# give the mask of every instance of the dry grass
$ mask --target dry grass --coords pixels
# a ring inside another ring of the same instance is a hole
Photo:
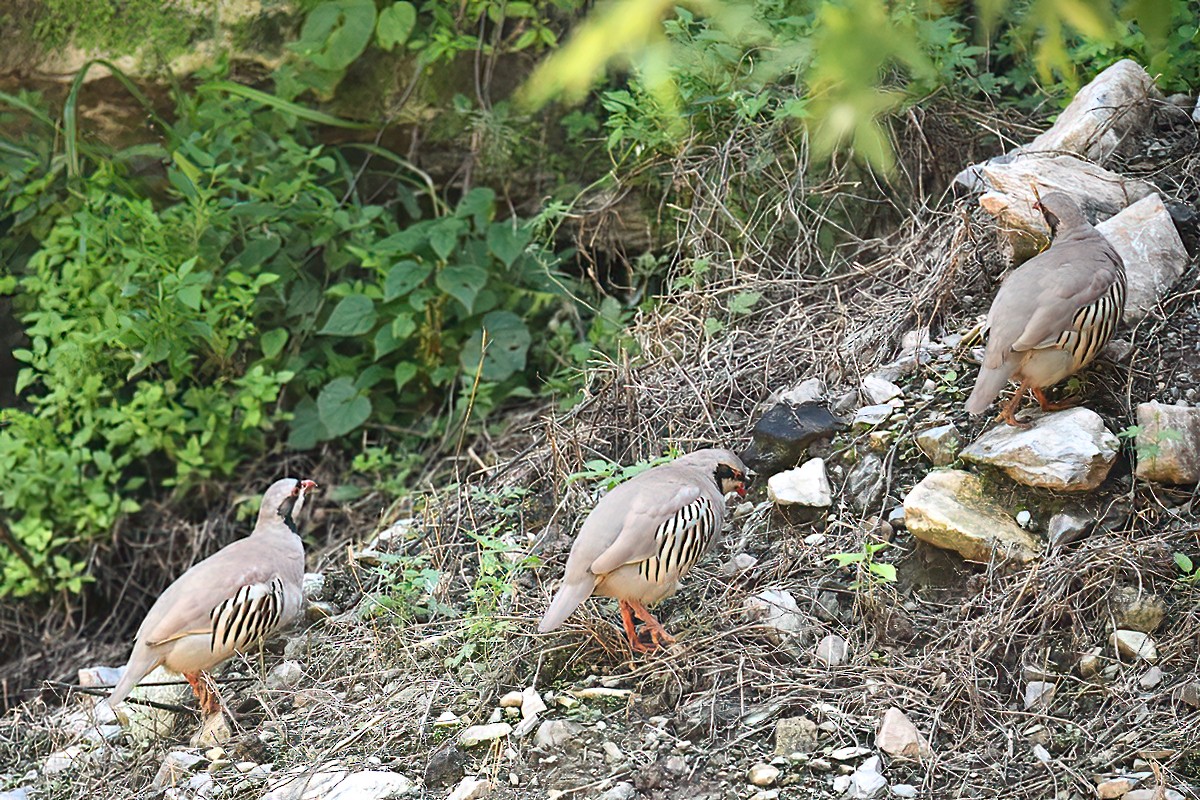
[[[638,355],[595,364],[583,401],[564,413],[543,409],[505,435],[478,441],[451,463],[459,482],[432,492],[417,504],[417,521],[380,569],[349,563],[330,569],[326,596],[344,610],[293,639],[288,649],[305,667],[305,680],[295,689],[270,691],[257,684],[242,710],[246,751],[285,774],[335,762],[357,768],[383,766],[417,778],[457,732],[432,723],[447,711],[472,724],[487,721],[503,693],[531,685],[558,692],[595,684],[633,690],[627,701],[587,701],[571,712],[553,705],[548,715],[585,722],[580,748],[549,758],[527,739],[465,753],[464,769],[496,779],[495,797],[542,797],[549,788],[587,798],[617,779],[633,779],[648,797],[744,797],[744,768],[771,755],[774,720],[802,714],[822,723],[821,746],[873,745],[876,722],[890,705],[901,708],[931,742],[934,755],[923,763],[890,761],[888,779],[917,785],[923,797],[1091,798],[1097,775],[1150,770],[1174,788],[1200,782],[1200,712],[1171,698],[1173,689],[1200,669],[1200,594],[1177,581],[1171,553],[1198,551],[1189,495],[1134,484],[1121,466],[1093,502],[1107,520],[1092,536],[1022,569],[1003,564],[972,566],[899,535],[885,557],[900,567],[897,584],[859,588],[826,555],[855,550],[881,530],[872,515],[839,498],[826,520],[792,525],[763,506],[734,521],[723,545],[664,607],[663,618],[681,642],[671,653],[631,659],[609,604],[591,601],[553,636],[532,632],[596,486],[571,477],[597,456],[626,464],[658,455],[668,443],[685,450],[714,443],[740,448],[773,393],[813,375],[842,390],[894,355],[903,332],[925,326],[937,335],[964,329],[981,313],[1002,265],[990,226],[967,202],[941,198],[915,204],[887,236],[866,235],[896,217],[885,187],[869,186],[847,169],[820,186],[805,186],[802,149],[763,168],[745,130],[717,150],[692,153],[672,166],[672,180],[693,203],[676,214],[681,257],[664,301],[630,330]],[[1155,344],[1194,312],[1199,282],[1194,268],[1163,312],[1130,332],[1133,365],[1103,365],[1097,374],[1120,377],[1094,401],[1112,428],[1130,424],[1129,402],[1149,395],[1175,355]],[[1145,666],[1115,663],[1107,643],[1121,586],[1165,598],[1168,619],[1156,637],[1166,678],[1156,688],[1141,688]],[[937,414],[977,433],[950,391],[916,408],[883,455],[892,475],[880,509],[893,506],[927,467],[912,451],[910,433]],[[128,754],[118,775],[103,761],[86,765],[48,792],[52,797],[136,796],[161,762],[161,747]],[[0,764],[23,762],[66,745],[53,709],[32,703],[0,722]],[[899,180],[920,198],[928,184],[945,185],[945,154],[929,151],[929,141],[956,141],[946,120],[914,117],[898,137],[915,154]],[[739,611],[747,597],[766,587],[790,590],[812,629],[782,646]],[[1190,150],[1152,174],[1180,201],[1198,199],[1194,132]],[[783,798],[830,796],[830,775],[812,762],[789,765]],[[1049,710],[1023,709],[1026,667],[1058,675],[1057,695]],[[832,631],[851,645],[848,663],[828,670],[812,660],[812,643]],[[1080,677],[1077,657],[1099,645],[1113,669],[1103,681]],[[830,449],[831,465],[845,467],[868,446],[864,436],[845,434]],[[881,215],[849,223],[847,196],[878,201]],[[720,564],[743,551],[759,558],[755,568],[735,576],[721,575]],[[745,215],[730,213],[732,196],[768,199]],[[233,797],[258,797],[260,787],[223,778]],[[597,747],[602,739],[617,743],[626,757],[610,765]],[[928,368],[905,378],[910,394],[936,373]],[[956,353],[952,365],[966,386],[970,354]],[[737,314],[738,296],[761,294],[751,313]],[[421,588],[420,569],[437,576],[431,592]],[[367,614],[372,597],[400,599]],[[832,230],[843,244],[831,252],[821,244]],[[1041,493],[1025,497],[1030,504],[1063,502]],[[671,773],[670,757],[684,757],[685,773]],[[816,529],[826,537],[819,545],[803,542]]]

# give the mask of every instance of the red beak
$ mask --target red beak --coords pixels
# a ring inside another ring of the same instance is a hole
[[[302,491],[307,492],[313,489],[318,488],[318,484],[312,480],[301,480],[300,485]]]
[[[747,490],[744,484],[740,483],[735,486],[735,492],[741,497],[745,497],[747,493]]]

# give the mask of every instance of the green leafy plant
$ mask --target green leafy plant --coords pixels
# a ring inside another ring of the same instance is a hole
[[[1194,585],[1200,584],[1200,566],[1196,565],[1190,557],[1183,553],[1179,552],[1175,552],[1173,556],[1174,562],[1183,575],[1178,579],[1182,582]]]
[[[880,583],[894,583],[897,577],[895,565],[876,560],[876,554],[891,545],[887,542],[870,542],[864,541],[861,551],[830,554],[827,558],[835,562],[840,567],[855,567],[856,579],[849,587],[854,590]]]
[[[1158,458],[1162,451],[1162,442],[1181,441],[1182,435],[1180,431],[1168,428],[1158,430],[1146,441],[1137,443],[1135,448],[1138,460],[1152,460]],[[1117,433],[1118,437],[1135,443],[1144,431],[1144,427],[1139,425],[1130,425]]]

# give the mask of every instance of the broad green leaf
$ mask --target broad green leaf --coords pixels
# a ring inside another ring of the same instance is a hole
[[[478,370],[482,379],[490,381],[502,381],[525,367],[527,352],[532,340],[530,332],[522,320],[516,314],[506,311],[493,311],[483,318],[481,330],[476,332],[465,344],[460,355],[460,363],[467,374],[474,375]]]
[[[262,264],[277,253],[281,249],[282,239],[278,236],[269,235],[265,237],[250,240],[240,254],[230,263],[230,269],[247,270]]]
[[[288,339],[289,333],[286,328],[276,328],[264,333],[261,338],[260,343],[261,348],[265,357],[271,359],[275,358],[280,354]]]
[[[376,14],[373,0],[327,0],[314,8],[308,15],[302,28],[300,40],[291,47],[304,55],[319,69],[334,72],[343,70],[363,53],[374,31]]]
[[[492,218],[495,200],[495,193],[492,189],[485,187],[479,187],[472,190],[461,199],[455,210],[455,216],[462,219],[473,217],[477,228],[481,229]]]
[[[190,284],[182,287],[176,292],[176,296],[179,301],[189,308],[197,311],[200,309],[202,298],[202,286],[195,284]]]
[[[317,400],[317,407],[321,423],[327,432],[326,438],[332,438],[344,435],[356,429],[367,420],[371,412],[371,401],[356,388],[353,380],[348,377],[339,377],[328,383],[321,391]]]
[[[376,314],[373,301],[365,295],[356,293],[347,296],[341,300],[335,308],[319,333],[323,335],[346,336],[358,336],[370,331],[376,322]]]
[[[445,218],[431,228],[429,235],[429,242],[435,253],[443,260],[447,259],[454,251],[458,243],[458,238],[462,228],[462,222],[453,218]]]
[[[1189,574],[1193,572],[1193,562],[1191,558],[1180,552],[1176,552],[1174,555],[1174,560],[1179,569],[1183,572]]]
[[[897,578],[896,568],[893,564],[887,563],[880,563],[876,562],[870,564],[869,568],[871,572],[887,582],[895,582]]]
[[[439,271],[436,278],[436,284],[442,291],[458,300],[464,307],[468,314],[472,312],[476,296],[487,281],[487,272],[481,267],[466,265],[448,266]]]
[[[330,437],[320,419],[317,403],[311,398],[307,397],[299,402],[293,412],[288,441],[288,447],[295,450],[307,450],[313,447],[319,442]]]
[[[384,287],[384,300],[388,301],[406,295],[423,282],[432,271],[432,267],[412,260],[403,260],[392,266],[386,276]]]
[[[376,36],[381,48],[390,52],[396,45],[403,44],[409,37],[415,25],[417,14],[416,10],[412,3],[405,0],[401,0],[380,12],[376,28]]]
[[[418,367],[414,364],[406,362],[401,362],[395,367],[394,374],[396,389],[398,392],[418,374]]]
[[[729,312],[736,315],[742,315],[748,313],[758,303],[762,296],[760,292],[746,291],[734,295],[729,302]]]
[[[514,225],[512,221],[492,223],[488,228],[487,235],[487,243],[491,252],[499,258],[507,266],[511,267],[513,263],[521,254],[530,241],[532,234],[531,230],[525,225]]]

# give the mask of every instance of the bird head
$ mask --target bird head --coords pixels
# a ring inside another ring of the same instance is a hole
[[[1069,226],[1073,226],[1086,222],[1083,212],[1073,198],[1062,192],[1052,192],[1044,196],[1038,196],[1033,208],[1041,213],[1052,234],[1057,235],[1060,228],[1064,223]]]
[[[694,451],[678,458],[672,463],[694,466],[709,472],[723,495],[732,492],[744,497],[746,493],[746,487],[750,480],[750,472],[738,456],[726,449],[711,448]]]

